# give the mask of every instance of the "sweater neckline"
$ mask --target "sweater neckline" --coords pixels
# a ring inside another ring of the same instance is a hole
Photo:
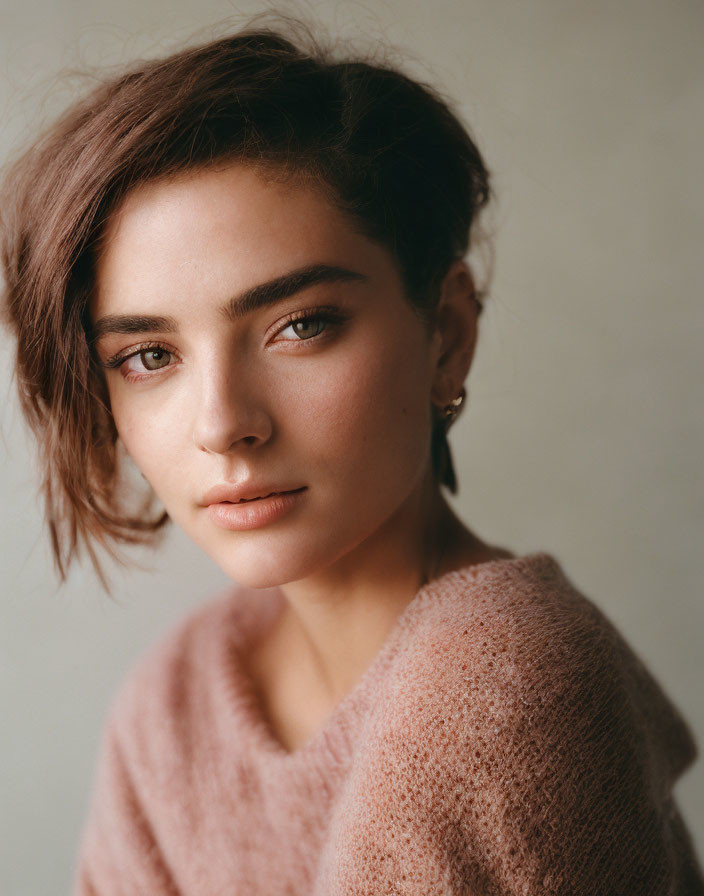
[[[284,607],[286,599],[278,588],[267,589],[267,597],[262,601],[262,594],[244,590],[233,603],[231,621],[223,643],[229,705],[237,729],[249,744],[251,755],[289,768],[311,763],[317,766],[324,754],[329,754],[337,764],[351,751],[357,726],[349,723],[354,720],[354,708],[367,706],[367,697],[383,677],[404,642],[403,636],[423,607],[448,588],[453,591],[458,585],[471,583],[474,588],[490,577],[512,567],[520,569],[546,563],[556,564],[552,555],[541,551],[525,555],[486,561],[451,570],[421,586],[397,618],[368,667],[348,692],[335,706],[318,729],[304,744],[290,750],[277,738],[263,714],[253,682],[246,670],[244,659],[250,644],[270,626]]]

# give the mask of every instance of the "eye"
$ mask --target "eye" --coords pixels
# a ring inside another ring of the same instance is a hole
[[[292,322],[281,331],[279,335],[289,329],[290,329],[302,340],[308,339],[318,335],[325,329],[327,322],[322,316],[309,316],[300,318]]]
[[[337,308],[331,306],[312,309],[302,312],[296,312],[287,317],[275,335],[274,341],[293,342],[303,342],[316,340],[324,334],[326,339],[334,329],[342,327],[349,317],[346,313]],[[289,336],[289,331],[294,335]]]
[[[168,365],[171,355],[169,352],[162,348],[155,348],[141,351],[138,355],[132,357],[139,357],[142,363],[147,370],[156,370]]]
[[[130,382],[147,379],[158,374],[158,372],[173,365],[177,358],[175,352],[157,343],[149,343],[118,354],[100,364],[109,369],[118,369],[126,381]]]
[[[138,379],[150,375],[144,371],[153,373],[169,366],[173,359],[173,353],[160,346],[154,346],[139,350],[117,362],[114,366],[119,366],[122,374],[127,379]]]
[[[117,363],[123,376],[127,381],[144,379],[158,371],[168,367],[173,363],[174,357],[173,353],[161,346],[152,346],[140,350],[126,357],[122,361]]]

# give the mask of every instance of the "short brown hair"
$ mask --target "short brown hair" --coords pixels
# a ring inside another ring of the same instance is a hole
[[[149,501],[129,512],[120,505],[117,439],[104,381],[90,347],[87,305],[93,288],[96,248],[105,222],[131,188],[142,182],[215,163],[245,161],[313,178],[364,233],[389,249],[399,264],[408,300],[426,322],[437,298],[437,289],[451,262],[467,254],[473,222],[490,197],[489,176],[476,145],[449,106],[436,91],[387,66],[357,58],[340,59],[320,46],[306,27],[285,18],[285,28],[255,27],[139,65],[100,85],[72,107],[6,171],[0,202],[2,260],[5,278],[4,311],[17,342],[16,368],[21,405],[43,451],[43,494],[57,572],[63,581],[73,558],[85,547],[101,579],[105,582],[94,548],[96,541],[116,557],[115,544],[148,541],[169,517],[154,514]],[[453,491],[457,488],[441,423],[433,432],[432,455],[435,477]]]

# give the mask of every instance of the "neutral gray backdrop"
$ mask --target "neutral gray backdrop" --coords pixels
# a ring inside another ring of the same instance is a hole
[[[530,0],[521,4],[507,0],[377,0],[373,3],[327,1],[278,5],[327,24],[332,33],[365,41],[380,36],[397,45],[409,70],[455,98],[495,174],[496,273],[469,382],[469,406],[451,434],[461,487],[455,506],[478,534],[518,551],[548,550],[558,558],[569,577],[613,620],[689,721],[699,743],[704,744],[702,629],[704,416],[702,412],[704,305],[702,298],[703,193],[704,5],[698,0]],[[223,574],[178,532],[172,531],[161,554],[135,553],[151,570],[114,574],[115,600],[106,599],[89,568],[76,569],[65,587],[56,589],[36,494],[36,468],[10,383],[10,345],[0,339],[2,489],[1,540],[0,711],[2,715],[0,816],[0,891],[8,896],[68,893],[79,831],[85,814],[101,726],[110,697],[138,654],[187,612],[227,584]],[[186,0],[0,2],[0,153],[3,157],[70,101],[84,82],[64,70],[90,69],[141,56],[160,55],[192,38],[199,41],[235,27],[264,4]],[[700,759],[678,782],[676,794],[701,856],[704,852],[704,763]]]

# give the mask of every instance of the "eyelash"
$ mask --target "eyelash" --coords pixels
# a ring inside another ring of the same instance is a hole
[[[317,342],[329,334],[330,328],[342,326],[349,317],[334,306],[321,306],[304,311],[293,312],[285,317],[274,336],[279,334],[293,324],[300,321],[311,322],[317,321],[326,323],[324,329],[315,335],[306,339],[284,340],[293,342],[306,343]],[[178,356],[176,352],[163,343],[151,341],[143,343],[131,349],[119,353],[100,363],[104,368],[113,369],[119,369],[128,360],[149,351],[161,350],[170,355]],[[122,373],[127,382],[134,382],[151,378],[160,371],[158,370],[141,374],[129,373]],[[173,365],[167,365],[166,370]]]

